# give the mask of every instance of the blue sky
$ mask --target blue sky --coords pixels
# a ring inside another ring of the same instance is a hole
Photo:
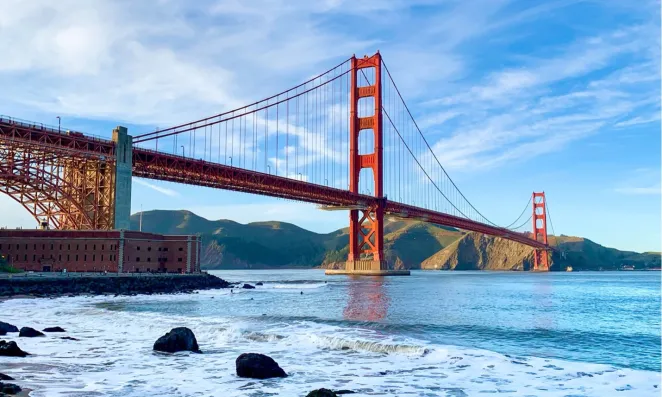
[[[518,215],[533,190],[545,190],[556,233],[583,236],[610,247],[639,251],[660,250],[660,1],[587,0],[511,1],[507,0],[387,1],[195,1],[35,1],[6,0],[0,3],[0,45],[4,56],[0,66],[0,114],[56,125],[58,115],[68,128],[108,137],[114,125],[126,125],[133,134],[196,119],[249,103],[299,83],[352,55],[372,54],[379,49],[416,118],[440,160],[470,201],[491,220],[507,225]],[[315,206],[237,193],[134,179],[132,211],[155,209],[188,209],[210,219],[229,218],[237,221],[282,220],[324,233],[347,225],[347,213],[318,211]],[[6,196],[0,196],[0,225],[33,227],[34,222],[25,210]]]

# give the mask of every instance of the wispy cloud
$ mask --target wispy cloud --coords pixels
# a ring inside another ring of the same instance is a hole
[[[660,113],[656,112],[649,116],[639,116],[628,119],[614,124],[615,127],[627,127],[637,125],[646,124],[658,121],[660,121]]]
[[[608,127],[622,127],[659,120],[659,85],[652,82],[659,79],[659,68],[655,71],[656,62],[646,57],[643,68],[630,66],[624,59],[634,60],[655,41],[648,37],[655,30],[644,26],[623,29],[586,39],[580,39],[552,57],[530,60],[519,68],[511,68],[491,73],[483,83],[459,90],[459,94],[425,102],[430,110],[424,120],[431,131],[441,129],[447,137],[437,141],[433,148],[447,168],[477,169],[496,166],[505,162],[525,160],[537,155],[558,150],[575,141],[597,133]],[[447,115],[452,115],[454,123],[450,126],[446,125]],[[645,111],[653,116],[631,116]]]
[[[645,187],[633,187],[619,188],[615,189],[616,192],[624,194],[633,195],[661,195],[661,188],[660,184],[655,186]]]
[[[154,184],[141,179],[135,178],[133,178],[132,181],[146,187],[170,197],[176,197],[180,195],[177,191]]]
[[[613,190],[618,193],[629,195],[660,195],[662,190],[660,182],[661,177],[659,168],[647,168],[638,168],[630,172],[618,186]]]

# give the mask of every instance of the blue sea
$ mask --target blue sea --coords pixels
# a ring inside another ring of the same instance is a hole
[[[84,297],[49,299],[14,299],[0,303],[0,320],[38,328],[59,325],[80,341],[66,341],[53,336],[29,339],[10,334],[3,339],[16,341],[33,356],[24,359],[0,358],[0,371],[16,377],[37,396],[302,396],[319,387],[354,390],[358,396],[481,396],[494,394],[512,396],[659,396],[661,384],[660,301],[660,272],[519,273],[515,272],[433,272],[413,271],[410,277],[374,278],[352,278],[345,276],[325,276],[321,270],[211,271],[230,282],[265,283],[255,289],[201,291],[197,294],[123,297]],[[290,376],[284,379],[254,380],[235,377],[235,357],[244,352],[264,353],[275,359]],[[204,355],[180,353],[171,356],[152,353],[152,343],[160,336],[175,326],[188,326],[196,335]]]

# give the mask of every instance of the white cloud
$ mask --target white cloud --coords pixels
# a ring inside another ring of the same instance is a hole
[[[660,182],[660,168],[643,168],[638,168],[628,174],[620,184],[614,190],[615,192],[628,195],[660,195],[662,190]]]
[[[451,169],[476,170],[486,167],[493,167],[506,162],[521,161],[541,154],[559,150],[572,142],[599,132],[607,127],[621,127],[659,120],[659,85],[652,82],[659,79],[659,71],[652,72],[656,62],[648,58],[639,66],[621,62],[623,56],[636,57],[653,42],[646,36],[652,29],[636,27],[620,30],[590,39],[580,39],[552,57],[534,60],[517,69],[511,68],[492,73],[483,84],[458,90],[461,94],[425,102],[427,108],[436,107],[443,123],[445,115],[453,115],[453,126],[441,125],[448,137],[439,140],[432,146],[444,166]],[[440,126],[428,122],[428,135]],[[652,112],[653,116],[631,116],[642,112]],[[435,113],[430,112],[430,119],[435,121]]]
[[[633,187],[619,188],[615,189],[616,192],[631,195],[661,195],[661,185],[645,187]]]
[[[616,127],[627,127],[637,125],[652,123],[660,120],[660,115],[658,111],[652,115],[648,116],[639,116],[619,122],[613,125]]]
[[[6,61],[0,65],[0,83],[3,87],[2,108],[19,113],[25,108],[63,115],[165,125],[217,113],[221,110],[239,106],[282,89],[306,73],[315,71],[318,66],[371,45],[370,41],[351,38],[343,31],[320,28],[312,17],[319,7],[298,7],[285,1],[248,3],[234,1],[216,2],[203,1],[191,3],[164,0],[157,2],[115,2],[104,0],[50,2],[37,0],[28,4],[13,0],[0,3],[0,47],[5,48]]]
[[[132,178],[132,181],[138,183],[138,184],[146,187],[170,197],[176,197],[180,195],[177,191],[154,184],[138,178]]]

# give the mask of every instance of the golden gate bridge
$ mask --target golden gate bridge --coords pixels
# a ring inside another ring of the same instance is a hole
[[[54,229],[129,229],[131,176],[244,192],[317,204],[324,210],[349,210],[349,251],[345,272],[360,274],[388,274],[384,252],[384,222],[386,217],[418,220],[512,240],[533,247],[533,270],[549,270],[549,247],[547,236],[547,207],[544,193],[533,193],[519,217],[509,225],[501,226],[489,220],[468,200],[449,176],[415,120],[379,51],[374,56],[349,59],[297,86],[246,106],[194,121],[134,136],[123,127],[117,127],[109,140],[0,115],[0,190],[21,204],[39,221],[45,219]],[[528,211],[531,216],[522,221]]]

